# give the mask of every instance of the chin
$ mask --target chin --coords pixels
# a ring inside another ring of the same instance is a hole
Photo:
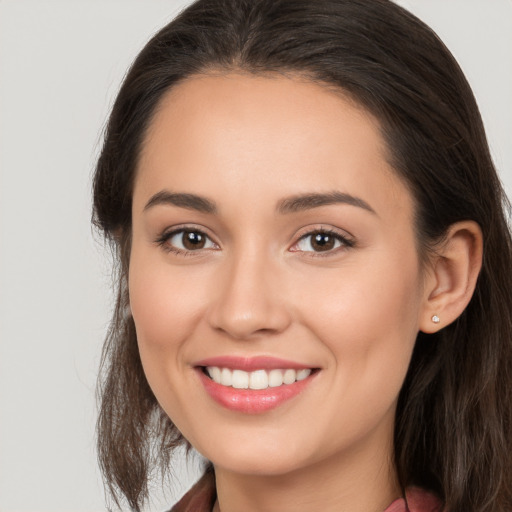
[[[262,457],[255,454],[254,456],[240,457],[234,454],[224,454],[227,456],[221,456],[211,461],[215,467],[222,468],[230,472],[242,475],[265,476],[282,476],[293,472],[300,468],[301,464],[296,461],[292,461],[280,455],[271,459]]]
[[[266,476],[277,476],[287,474],[307,465],[307,457],[302,447],[283,442],[270,441],[266,442],[261,437],[257,443],[241,443],[232,441],[224,445],[217,443],[213,449],[211,444],[208,449],[200,452],[217,467],[235,473],[240,474]]]

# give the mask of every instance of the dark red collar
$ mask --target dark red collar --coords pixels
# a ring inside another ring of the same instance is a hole
[[[216,499],[215,484],[215,477],[212,469],[208,469],[201,478],[183,497],[169,512],[211,512]],[[406,490],[406,498],[400,498],[394,501],[384,512],[441,512],[442,509],[440,501],[432,494],[417,487],[412,487]]]

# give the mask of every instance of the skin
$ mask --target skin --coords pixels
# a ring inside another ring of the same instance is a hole
[[[196,76],[171,89],[164,97],[147,133],[133,191],[133,233],[129,273],[129,293],[142,362],[149,384],[163,409],[195,448],[215,464],[218,498],[216,511],[321,511],[380,512],[401,494],[396,481],[392,445],[395,408],[418,331],[433,332],[455,319],[469,301],[478,271],[482,244],[478,228],[470,222],[453,227],[438,257],[426,269],[421,266],[413,222],[414,202],[407,188],[390,166],[376,119],[338,92],[293,78],[234,74]],[[265,355],[292,360],[320,370],[303,392],[274,410],[254,415],[229,410],[214,402],[205,391],[193,364],[203,358],[228,355],[245,356]],[[275,210],[282,200],[299,195],[337,191],[361,199],[371,210],[358,204],[336,203],[284,213]],[[215,214],[166,203],[147,205],[161,191],[199,195],[216,204]],[[203,248],[180,253],[172,252],[183,238],[161,235],[185,227],[203,232],[209,240]],[[338,242],[332,250],[314,251],[307,234],[330,229],[350,243]],[[438,326],[430,320],[434,312],[443,319]]]

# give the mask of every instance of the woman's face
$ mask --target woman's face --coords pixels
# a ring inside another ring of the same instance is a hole
[[[387,163],[386,150],[375,118],[339,94],[313,83],[287,78],[229,74],[195,77],[176,86],[165,96],[147,134],[135,182],[133,202],[133,235],[129,275],[130,300],[144,371],[160,404],[190,443],[217,466],[245,474],[281,474],[330,460],[348,461],[352,455],[372,457],[379,450],[390,454],[396,400],[407,370],[425,302],[422,274],[415,243],[412,196]]]

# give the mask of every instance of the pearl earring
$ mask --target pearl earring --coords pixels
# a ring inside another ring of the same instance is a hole
[[[431,319],[433,323],[437,323],[436,324],[440,323],[440,319],[437,315],[433,315]]]

